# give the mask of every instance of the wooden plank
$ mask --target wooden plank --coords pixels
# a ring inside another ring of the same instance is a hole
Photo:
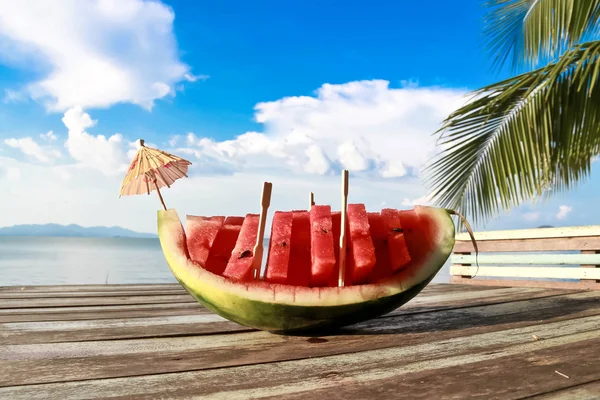
[[[143,283],[145,284],[94,284],[72,285],[34,285],[12,286],[0,286],[0,292],[19,292],[23,291],[54,292],[62,292],[67,291],[71,292],[76,291],[105,291],[128,290],[144,291],[149,290],[181,290],[183,289],[179,283],[151,284]]]
[[[530,239],[553,238],[580,237],[593,237],[600,241],[600,225],[591,225],[589,226],[575,226],[551,228],[522,229],[512,230],[484,231],[474,232],[474,236],[477,241],[499,240],[510,239]],[[470,241],[470,237],[467,232],[463,232],[456,235],[456,241]]]
[[[487,285],[493,287],[498,286],[525,287],[546,288],[553,289],[576,290],[600,290],[600,284],[582,281],[576,282],[546,281],[535,280],[491,279],[467,279],[457,276],[451,276],[451,284],[471,284],[480,286],[483,285]]]
[[[236,390],[235,395],[227,393],[229,399],[237,399],[242,392],[255,398],[272,399],[284,393],[286,399],[315,398],[346,399],[363,399],[374,398],[388,400],[402,398],[419,399],[457,399],[472,398],[495,399],[529,399],[542,391],[558,391],[562,389],[571,390],[573,386],[582,385],[600,378],[600,371],[595,366],[595,361],[592,357],[600,358],[600,351],[595,349],[588,353],[584,346],[592,346],[600,344],[599,338],[589,340],[538,349],[522,347],[523,353],[514,352],[514,347],[503,351],[501,355],[478,354],[466,356],[461,360],[457,357],[440,360],[437,365],[427,361],[414,363],[396,370],[388,368],[359,375],[342,375],[325,383],[317,382],[313,387],[306,385],[300,390],[289,389],[285,392],[277,387],[273,388],[273,394],[263,395],[264,390]],[[560,375],[555,371],[566,371],[568,378]],[[202,396],[203,400],[219,396]],[[593,400],[599,399],[597,391]]]
[[[231,335],[218,335],[161,339],[110,341],[32,345],[5,346],[6,351],[0,354],[0,369],[6,373],[0,379],[0,386],[31,384],[118,377],[199,370],[301,359],[370,351],[378,349],[413,346],[413,357],[426,358],[444,357],[449,351],[468,348],[468,351],[489,351],[518,343],[532,342],[534,334],[544,340],[561,336],[591,331],[598,332],[600,325],[600,308],[594,316],[571,319],[563,315],[530,326],[531,322],[505,313],[494,313],[493,318],[498,317],[494,324],[484,324],[458,332],[452,329],[435,329],[435,320],[421,317],[409,318],[403,330],[393,334],[366,329],[361,334],[347,335],[332,335],[314,340],[303,336],[289,337],[262,332],[250,332]],[[427,349],[427,354],[419,354],[420,348]],[[455,313],[451,318],[462,318]]]
[[[471,276],[488,277],[505,277],[528,278],[572,279],[600,279],[600,269],[560,267],[520,267],[498,266],[471,266],[451,265],[449,274],[463,276],[467,275]]]
[[[172,303],[168,304],[106,306],[10,309],[0,310],[0,323],[11,322],[62,321],[127,318],[137,318],[174,315],[189,315],[213,313],[198,303]],[[532,289],[532,291],[525,291],[521,288],[508,288],[500,286],[494,287],[490,286],[456,285],[443,284],[443,286],[453,289],[460,288],[460,290],[446,290],[424,291],[404,306],[386,315],[391,315],[404,313],[425,312],[458,307],[491,304],[507,301],[513,301],[572,293],[576,291],[541,289]]]
[[[534,396],[529,398],[531,400],[598,400],[600,391],[600,380],[596,380],[591,382],[578,385]]]
[[[480,337],[458,338],[463,340],[458,343],[451,339],[412,346],[397,347],[325,357],[317,357],[299,360],[209,370],[118,378],[19,386],[0,388],[0,397],[15,399],[31,399],[87,397],[168,398],[226,399],[230,400],[254,398],[280,397],[303,393],[314,399],[319,390],[331,388],[342,389],[350,384],[377,391],[382,381],[393,382],[395,390],[386,389],[387,398],[396,398],[403,393],[413,398],[432,398],[441,399],[449,395],[446,389],[451,389],[453,398],[462,398],[477,391],[482,397],[488,388],[526,395],[544,385],[541,381],[535,388],[524,384],[524,380],[545,380],[545,387],[552,385],[556,389],[600,378],[600,372],[593,363],[600,355],[600,338],[598,330],[554,337],[537,341],[529,340],[494,348],[488,346],[494,341],[487,341],[485,346],[480,345]],[[557,365],[564,370],[577,372],[570,381],[555,379],[550,383],[547,372]],[[509,380],[496,383],[500,371],[508,375]],[[414,383],[408,391],[401,386],[409,381]],[[373,392],[369,396],[356,398],[382,398]],[[331,399],[336,397],[336,391],[329,391]],[[426,386],[422,376],[429,376]],[[548,365],[547,360],[555,360],[552,365]],[[462,385],[462,393],[455,389]],[[340,398],[352,398],[342,394]],[[478,384],[472,384],[476,378]]]
[[[44,322],[36,323],[10,323],[0,324],[0,344],[43,343],[55,343],[69,341],[77,341],[155,337],[198,334],[214,334],[227,332],[248,331],[248,328],[223,319],[212,313],[202,320],[200,313],[190,313],[189,317],[138,318],[133,320],[125,319]],[[509,288],[491,291],[477,292],[466,292],[446,299],[446,304],[440,304],[443,298],[428,303],[425,297],[421,300],[418,296],[404,306],[380,318],[391,318],[410,314],[425,313],[440,309],[449,309],[467,306],[472,308],[482,304],[499,304],[506,302],[524,301],[538,296],[542,298],[553,295],[551,293],[537,289],[527,291]],[[499,292],[498,297],[489,298],[489,295]],[[474,296],[473,293],[480,293],[480,297]]]
[[[532,254],[496,255],[480,254],[477,258],[478,264],[506,264],[529,265],[571,265],[594,264],[600,264],[600,254]],[[451,262],[455,264],[476,264],[476,255],[453,255],[451,257]]]
[[[0,292],[0,299],[29,299],[52,298],[58,299],[61,298],[80,298],[103,297],[143,296],[160,296],[183,295],[189,294],[183,288],[180,290],[175,290],[171,289],[167,290],[128,290],[106,291],[76,291],[54,292],[41,292],[37,291],[27,292]]]
[[[132,305],[133,306],[108,306],[104,307],[100,306],[84,307],[66,307],[43,309],[18,309],[0,310],[1,311],[18,311],[13,313],[0,313],[0,323],[13,322],[67,321],[84,320],[97,320],[131,318],[142,318],[146,317],[207,314],[213,312],[196,303],[172,303],[170,304]],[[36,310],[32,312],[27,312],[31,310]]]
[[[101,297],[93,298],[68,298],[64,299],[58,298],[30,299],[0,299],[0,309],[21,308],[29,308],[77,306],[108,305],[143,304],[154,304],[159,303],[164,304],[168,303],[197,302],[188,294],[183,294],[179,295],[145,296],[122,296],[105,298]]]
[[[581,265],[582,268],[600,268],[600,263],[590,263],[592,264]],[[584,254],[594,254],[599,255],[600,251],[596,251],[582,250],[581,253]],[[599,283],[600,285],[600,280],[585,280],[594,283]]]
[[[478,248],[480,252],[521,252],[544,251],[561,251],[600,250],[600,241],[594,238],[584,237],[575,237],[571,238],[554,238],[532,239],[499,240],[477,241]],[[456,241],[453,252],[463,252],[470,253],[475,251],[473,244],[469,241]]]

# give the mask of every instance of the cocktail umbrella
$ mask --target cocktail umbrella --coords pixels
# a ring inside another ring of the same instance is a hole
[[[158,149],[148,147],[144,145],[144,140],[140,139],[140,147],[136,154],[122,183],[119,197],[128,195],[149,194],[155,188],[165,211],[167,208],[160,192],[160,188],[165,186],[170,187],[178,178],[187,177],[188,168],[191,162]]]

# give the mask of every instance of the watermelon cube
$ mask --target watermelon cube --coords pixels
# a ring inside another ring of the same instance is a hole
[[[289,262],[290,258],[293,214],[292,212],[286,212],[276,211],[273,216],[272,227],[267,261],[265,281],[286,284],[289,274]]]
[[[293,211],[293,216],[290,245],[290,253],[287,284],[298,286],[309,286],[311,267],[311,245],[310,222],[310,216],[308,211]]]
[[[328,205],[313,205],[309,213],[310,214],[311,236],[311,264],[310,286],[327,286],[334,271],[336,260],[334,249],[332,229],[331,207]]]
[[[208,258],[210,249],[225,219],[225,216],[216,216],[212,217],[196,216],[186,215],[186,230],[187,244],[191,260],[199,264],[204,267]]]
[[[357,284],[365,283],[376,262],[375,249],[371,238],[370,229],[367,213],[364,204],[349,204],[347,209],[348,225],[347,243],[350,249],[352,265],[348,277],[345,281],[348,283]]]
[[[214,274],[221,275],[226,267],[239,235],[242,223],[244,219],[243,217],[227,217],[221,226],[210,248],[209,253],[204,268]]]
[[[392,269],[390,261],[387,242],[388,238],[387,231],[384,221],[380,213],[376,212],[367,213],[370,228],[370,232],[374,247],[376,261],[368,281],[373,283],[392,276]]]
[[[254,248],[256,244],[258,234],[259,214],[247,214],[244,220],[236,243],[223,274],[227,278],[238,281],[250,281],[254,278],[253,274]]]
[[[401,223],[399,210],[393,209],[383,209],[381,212],[383,219],[387,229],[388,245],[388,249],[393,273],[397,272],[406,266],[411,260],[405,240]]]
[[[407,247],[412,260],[422,260],[426,258],[429,252],[433,250],[430,244],[435,242],[428,237],[424,236],[424,232],[435,232],[435,225],[431,225],[430,221],[426,219],[420,218],[416,210],[400,210],[399,215],[402,226]]]

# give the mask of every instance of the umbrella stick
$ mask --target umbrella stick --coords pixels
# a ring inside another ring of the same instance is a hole
[[[314,193],[312,192],[310,192],[309,197],[309,210],[311,209],[313,205],[315,205],[314,197]]]
[[[164,202],[163,198],[158,187],[157,182],[155,178],[154,183],[155,187],[157,191],[160,201],[165,211],[167,208]]]
[[[253,265],[253,274],[254,278],[262,279],[260,276],[260,269],[262,264],[263,254],[263,247],[264,235],[267,213],[268,208],[270,204],[272,188],[272,183],[268,182],[264,182],[261,203],[261,210],[258,230],[257,241],[253,252],[254,256]]]
[[[346,247],[347,249],[346,241],[347,223],[346,225],[347,215],[347,208],[348,186],[348,170],[342,170],[342,199],[341,218],[340,241],[339,266],[339,273],[338,286],[343,287],[345,283],[344,281],[345,277],[346,253]]]

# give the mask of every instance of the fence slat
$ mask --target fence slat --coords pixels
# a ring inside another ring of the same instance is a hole
[[[534,265],[538,264],[553,265],[600,265],[600,254],[538,254],[484,255],[480,254],[477,259],[479,264],[513,264]],[[454,253],[451,260],[453,264],[475,264],[475,255],[459,255]]]
[[[553,267],[517,267],[495,266],[468,266],[452,265],[450,269],[450,274],[464,276],[493,277],[537,278],[568,279],[600,279],[600,269],[594,268],[575,268]]]
[[[475,232],[474,234],[476,241],[492,240],[515,239],[559,238],[569,237],[600,236],[600,225],[594,225],[592,226],[577,226],[553,228],[522,229],[514,230],[487,231]],[[470,241],[469,233],[461,233],[455,236],[457,241]]]

